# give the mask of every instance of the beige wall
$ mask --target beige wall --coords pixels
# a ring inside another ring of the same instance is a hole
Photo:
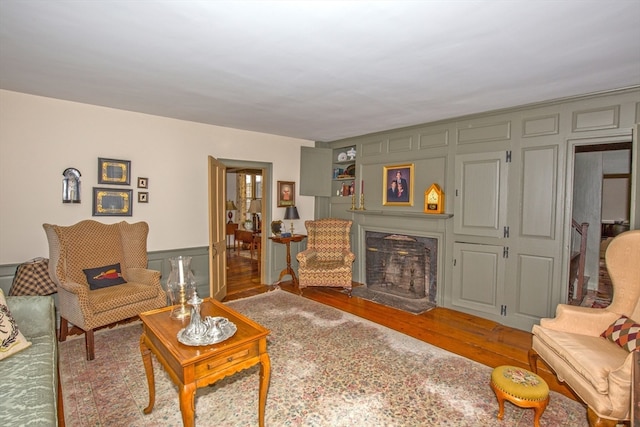
[[[0,264],[18,263],[38,256],[48,256],[48,247],[41,224],[46,222],[64,225],[91,218],[110,223],[121,221],[147,221],[150,226],[149,251],[208,245],[207,180],[207,155],[219,158],[273,163],[272,186],[279,180],[299,182],[300,146],[314,146],[311,141],[220,127],[0,90]],[[126,187],[134,190],[133,217],[92,217],[92,188],[97,185],[97,157],[131,160],[131,185]],[[82,203],[76,205],[61,203],[62,173],[67,167],[75,167],[82,172]],[[296,203],[302,216],[296,228],[303,227],[303,220],[313,218],[314,198],[296,195]],[[136,179],[140,176],[149,178],[149,204],[137,203]],[[284,209],[271,205],[272,218],[281,218]]]

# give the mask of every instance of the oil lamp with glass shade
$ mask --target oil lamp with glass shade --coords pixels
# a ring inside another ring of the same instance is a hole
[[[167,288],[171,304],[173,308],[170,313],[171,318],[179,320],[183,320],[190,316],[190,309],[187,302],[192,298],[196,287],[196,281],[190,268],[191,256],[179,256],[170,258],[171,270],[167,282]]]

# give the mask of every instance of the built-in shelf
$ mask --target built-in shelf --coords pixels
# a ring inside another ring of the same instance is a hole
[[[346,210],[355,214],[366,215],[391,216],[416,217],[427,219],[448,219],[453,217],[453,214],[427,214],[420,212],[405,212],[394,210],[367,210],[369,209],[361,210],[357,209],[353,210],[351,209]]]

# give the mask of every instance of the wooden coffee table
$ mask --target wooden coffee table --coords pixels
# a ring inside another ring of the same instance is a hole
[[[195,426],[195,389],[212,384],[223,378],[260,363],[259,405],[258,409],[259,425],[264,427],[264,416],[266,400],[270,379],[270,360],[268,355],[266,338],[270,331],[262,326],[211,298],[205,298],[201,306],[201,316],[221,316],[226,318],[237,326],[236,334],[223,342],[207,346],[187,346],[177,341],[177,332],[188,324],[189,320],[181,321],[170,318],[171,306],[139,314],[143,324],[143,332],[140,339],[140,347],[149,387],[149,404],[143,413],[148,414],[152,411],[155,401],[155,384],[151,353],[155,355],[179,390],[179,401],[184,427]]]

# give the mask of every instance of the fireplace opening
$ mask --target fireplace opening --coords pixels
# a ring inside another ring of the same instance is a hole
[[[389,296],[385,299],[396,303],[400,305],[416,307],[416,311],[426,307],[431,308],[435,306],[437,289],[437,260],[438,240],[433,238],[400,234],[367,231],[365,235],[366,251],[366,278],[367,290],[376,294]]]

